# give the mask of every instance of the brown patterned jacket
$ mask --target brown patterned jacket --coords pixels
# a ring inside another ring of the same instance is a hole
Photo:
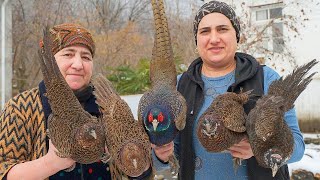
[[[7,102],[3,110],[0,115],[0,179],[4,178],[8,171],[16,164],[37,159],[43,156],[47,153],[46,141],[45,118],[41,101],[38,88],[33,88],[33,89],[23,92],[14,97]]]

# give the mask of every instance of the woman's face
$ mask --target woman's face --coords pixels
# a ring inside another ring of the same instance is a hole
[[[220,13],[212,13],[203,17],[199,24],[198,28],[197,37],[197,47],[199,54],[203,61],[205,65],[214,66],[223,66],[229,63],[234,60],[235,53],[237,48],[237,43],[236,32],[232,25],[230,21],[227,17]]]
[[[84,88],[89,84],[92,74],[93,68],[92,55],[88,48],[81,46],[71,46],[63,49],[56,53],[54,56],[61,73],[72,90],[80,90]]]

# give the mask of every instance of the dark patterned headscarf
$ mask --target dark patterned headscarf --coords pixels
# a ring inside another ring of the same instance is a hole
[[[240,39],[240,24],[235,13],[235,12],[230,6],[223,2],[215,1],[211,1],[206,3],[200,8],[195,17],[194,23],[194,34],[196,45],[197,43],[197,38],[198,26],[203,17],[208,14],[216,12],[216,13],[220,13],[224,15],[230,20],[232,25],[236,32],[237,43]]]
[[[88,30],[81,26],[77,24],[66,23],[64,24],[60,24],[53,27],[49,30],[50,32],[50,37],[53,42],[52,47],[52,53],[55,54],[64,48],[71,46],[77,45],[81,45],[87,47],[90,51],[92,55],[93,56],[94,56],[95,50],[95,44],[92,37],[91,33]],[[42,39],[40,42],[40,47],[44,46],[43,45]]]

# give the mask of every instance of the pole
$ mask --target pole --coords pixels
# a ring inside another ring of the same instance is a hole
[[[6,5],[9,0],[4,0],[4,1],[1,6],[1,108],[4,108],[5,101],[5,56],[5,42],[6,38],[5,33],[5,9]]]

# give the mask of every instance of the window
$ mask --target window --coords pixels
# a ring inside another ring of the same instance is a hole
[[[263,20],[267,20],[268,18],[268,10],[259,10],[261,11],[256,11],[256,20],[258,21]]]
[[[275,9],[270,9],[270,19],[275,19],[283,17],[282,16],[282,8],[273,8]]]
[[[259,9],[255,10],[256,21],[261,21],[270,19],[274,19],[281,18],[282,16],[282,9],[284,8],[280,7],[276,7],[278,8],[261,8],[263,10],[259,10],[260,8]]]
[[[261,32],[264,29],[265,29],[265,30],[262,35],[263,38],[261,42],[257,44],[257,48],[261,48],[271,50],[277,53],[279,53],[283,52],[284,48],[283,29],[283,23],[281,19],[283,15],[283,5],[282,3],[279,3],[275,4],[271,4],[254,7],[251,8],[252,12],[252,23],[255,24],[258,30],[257,34]],[[274,19],[274,23],[269,27],[266,29],[264,27],[273,19]]]
[[[274,23],[272,26],[272,31],[273,47],[273,51],[279,53],[283,52],[284,47],[283,32],[283,23],[281,22],[279,23]]]

